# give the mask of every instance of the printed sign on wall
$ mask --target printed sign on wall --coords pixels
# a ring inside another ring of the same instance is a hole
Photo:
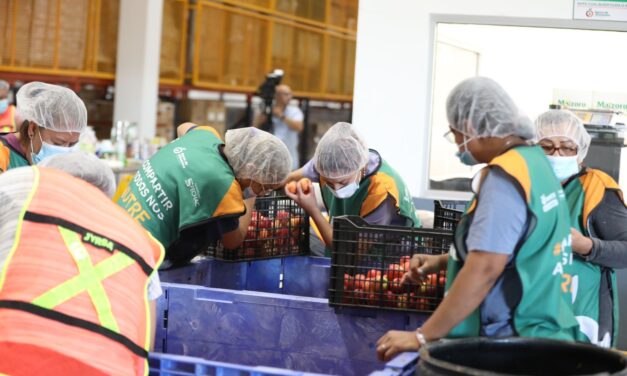
[[[588,20],[613,21],[627,21],[627,0],[604,0],[596,1],[574,0],[573,15],[573,19]]]

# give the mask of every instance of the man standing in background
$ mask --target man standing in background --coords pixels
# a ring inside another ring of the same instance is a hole
[[[293,164],[292,169],[296,169],[300,167],[298,150],[299,138],[299,133],[303,131],[304,125],[303,121],[304,116],[301,110],[296,106],[288,105],[292,97],[292,93],[290,87],[286,85],[277,85],[275,93],[275,103],[272,112],[272,128],[271,132],[285,143],[291,155]],[[266,120],[265,114],[261,113],[255,118],[254,127],[260,127]]]
[[[16,131],[14,118],[15,112],[15,107],[9,103],[8,96],[10,88],[9,83],[3,80],[0,80],[0,134],[5,133],[10,133]]]

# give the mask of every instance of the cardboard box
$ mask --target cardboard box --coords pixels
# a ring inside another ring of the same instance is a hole
[[[175,111],[176,107],[174,103],[168,102],[163,102],[159,101],[157,109],[157,124],[171,125],[174,126],[175,115]]]
[[[190,100],[189,99],[181,101],[178,116],[179,123],[190,122],[200,125],[206,125],[214,127],[223,137],[226,130],[226,110],[224,102],[220,101],[204,100]]]

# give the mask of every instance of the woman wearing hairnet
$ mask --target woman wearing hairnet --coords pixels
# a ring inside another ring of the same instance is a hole
[[[519,336],[573,340],[577,338],[578,329],[571,302],[571,278],[569,274],[571,254],[568,206],[559,182],[553,176],[551,167],[541,148],[527,144],[535,136],[531,122],[521,115],[508,94],[493,80],[481,77],[466,79],[454,88],[447,99],[447,113],[450,129],[447,135],[458,145],[460,161],[469,165],[484,163],[488,164],[473,180],[474,197],[458,225],[450,255],[433,256],[413,255],[409,272],[403,277],[416,282],[428,274],[447,269],[446,295],[443,301],[422,327],[410,332],[390,331],[377,341],[378,358],[387,360],[400,351],[416,350],[427,342],[446,337],[496,337]]]
[[[87,124],[87,112],[83,101],[71,90],[60,86],[37,82],[31,82],[21,87],[17,94],[17,116],[22,122],[18,132],[9,134],[0,138],[0,173],[13,168],[37,164],[43,160],[52,156],[73,151],[79,139]]]
[[[576,291],[574,309],[582,331],[592,343],[605,347],[609,347],[615,345],[618,328],[618,302],[616,279],[614,268],[627,268],[627,212],[622,193],[618,185],[610,176],[599,170],[585,167],[582,163],[587,154],[591,139],[584,127],[582,121],[570,111],[558,110],[551,110],[539,116],[536,122],[536,136],[539,145],[545,152],[557,177],[562,183],[570,209],[571,219],[572,251],[578,256],[574,258],[573,287]]]
[[[237,248],[245,238],[256,196],[268,194],[282,185],[290,170],[291,161],[288,149],[277,137],[255,128],[245,128],[227,131],[224,143],[214,128],[187,123],[180,126],[178,130],[180,138],[166,146],[144,163],[118,202],[129,214],[143,225],[167,249],[163,268],[186,263],[215,240],[221,240],[227,249]]]
[[[322,197],[330,216],[355,215],[363,217],[368,223],[378,225],[392,225],[414,227],[420,227],[420,221],[417,215],[410,192],[397,172],[374,150],[368,149],[365,142],[352,125],[347,123],[337,123],[328,130],[317,145],[313,159],[300,169],[290,174],[289,180],[299,180],[304,177],[320,183]],[[301,184],[297,184],[297,193],[290,192],[286,187],[286,194],[303,207],[314,221],[324,243],[329,247],[332,242],[332,229],[330,223],[324,218],[317,205],[314,190],[304,193]]]

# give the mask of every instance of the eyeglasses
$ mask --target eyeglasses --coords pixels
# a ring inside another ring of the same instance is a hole
[[[564,142],[560,143],[558,147],[551,141],[547,140],[541,140],[538,145],[544,150],[546,155],[551,155],[558,151],[561,156],[572,156],[577,155],[578,149],[577,145],[571,142]]]
[[[455,135],[452,130],[450,130],[445,133],[444,133],[443,137],[449,142],[453,144],[456,144],[455,137]]]
[[[448,130],[443,136],[446,140],[452,144],[457,144],[455,137],[455,133],[456,132],[457,132],[465,136],[467,137],[465,138],[472,138],[472,136],[458,130],[454,131],[451,129]]]

